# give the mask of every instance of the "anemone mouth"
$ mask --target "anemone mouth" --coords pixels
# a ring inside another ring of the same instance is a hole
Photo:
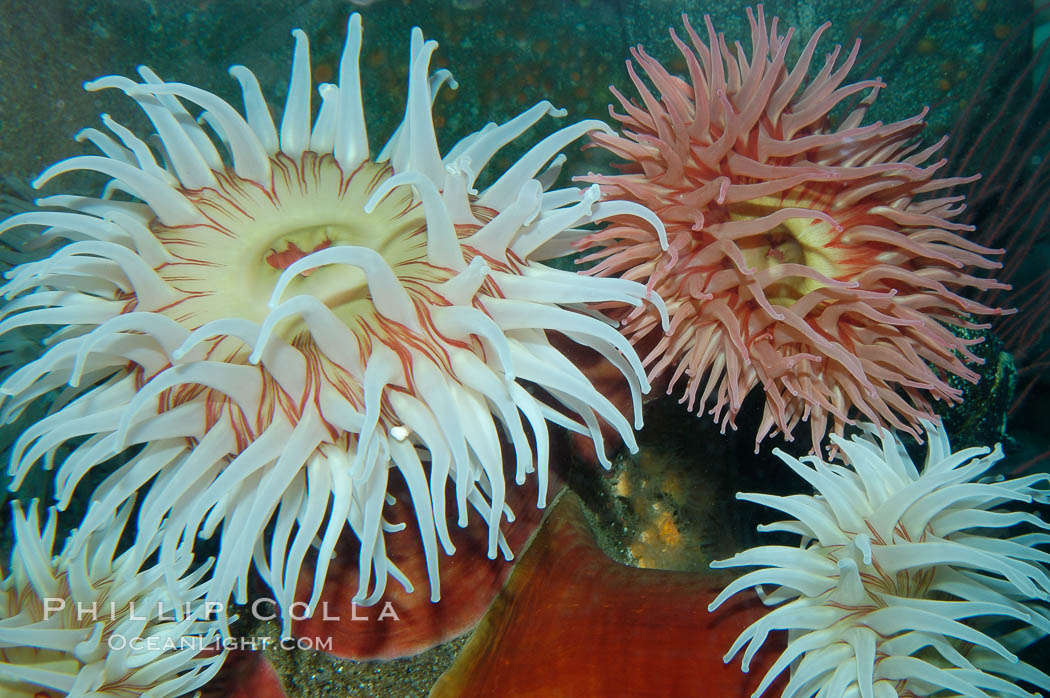
[[[452,271],[429,264],[426,254],[427,232],[422,206],[407,186],[385,195],[369,213],[364,208],[376,190],[394,174],[391,166],[366,161],[346,174],[332,155],[307,151],[297,160],[280,153],[270,159],[274,177],[264,186],[228,171],[217,176],[218,187],[183,192],[205,217],[200,224],[167,226],[154,219],[150,229],[176,260],[162,265],[156,270],[181,297],[161,311],[191,331],[217,319],[236,317],[261,323],[270,311],[275,289],[289,267],[315,252],[339,246],[365,247],[377,251],[403,284],[418,281],[440,282],[452,277]],[[374,314],[365,273],[357,267],[329,265],[303,271],[288,278],[280,298],[309,295],[318,299],[350,327],[370,320]],[[290,341],[303,330],[302,322],[285,321],[275,333]]]
[[[844,596],[835,589],[829,590],[829,598],[837,607],[849,610],[854,613],[869,613],[887,606],[886,597],[906,599],[922,599],[936,597],[936,592],[931,596],[935,573],[934,569],[926,567],[889,572],[880,563],[879,557],[883,550],[895,545],[927,542],[926,535],[916,539],[906,533],[902,526],[898,526],[892,542],[871,541],[871,558],[867,559],[857,551],[855,545],[843,545],[827,546],[814,544],[808,549],[836,564],[846,560],[853,565],[860,583],[852,587],[853,597]],[[846,539],[855,539],[857,534],[845,532]],[[839,574],[841,579],[850,574],[844,571]]]
[[[241,338],[217,331],[240,319],[263,325],[280,303],[304,296],[319,301],[354,339],[349,349],[358,356],[351,365],[364,368],[377,345],[388,347],[406,367],[412,363],[414,352],[425,356],[452,375],[449,350],[477,351],[484,358],[484,348],[475,338],[457,339],[442,334],[427,318],[433,309],[453,305],[439,290],[460,272],[433,263],[428,256],[428,227],[422,202],[411,187],[396,187],[376,195],[395,176],[392,166],[368,160],[346,173],[331,154],[306,151],[296,159],[280,153],[271,158],[272,181],[262,184],[239,177],[229,170],[216,174],[217,187],[179,191],[202,212],[203,223],[167,227],[154,218],[149,228],[174,259],[155,268],[179,298],[157,310],[193,333],[212,322],[217,332],[203,341],[205,358],[241,365],[252,365],[252,347]],[[223,412],[233,413],[238,444],[247,445],[265,428],[265,421],[281,411],[293,423],[302,418],[304,401],[312,401],[322,416],[319,391],[332,388],[350,405],[363,410],[366,402],[362,386],[347,364],[330,356],[331,343],[318,339],[303,315],[291,314],[271,324],[268,336],[286,343],[304,355],[310,379],[300,395],[291,394],[261,368],[263,419],[253,419],[224,393],[199,385],[164,391],[158,401],[162,412],[204,397],[210,408],[206,426],[214,426]],[[364,268],[340,263],[296,269],[326,252],[342,249],[374,251],[412,306],[412,313],[398,321],[386,316],[376,308],[383,290],[371,288]],[[523,263],[509,249],[503,262],[488,258],[463,242],[493,217],[491,211],[475,205],[468,201],[477,222],[454,226],[466,264],[476,257],[492,270],[520,274]],[[388,430],[401,423],[385,399],[379,422]],[[494,281],[485,278],[478,290],[496,298],[503,295]],[[330,420],[326,420],[332,440],[349,446]],[[403,389],[414,391],[411,375],[407,369]],[[141,374],[139,384],[151,377]]]
[[[836,248],[837,236],[834,227],[824,219],[816,217],[808,218],[801,210],[796,216],[778,221],[760,233],[739,238],[735,242],[750,273],[768,272],[778,280],[770,282],[763,291],[770,304],[789,307],[807,294],[827,286],[819,277],[834,279],[847,274],[839,264],[840,254]],[[794,193],[775,197],[762,197],[727,205],[729,221],[749,222],[769,218],[782,209],[805,209],[811,206],[811,199],[803,194]]]

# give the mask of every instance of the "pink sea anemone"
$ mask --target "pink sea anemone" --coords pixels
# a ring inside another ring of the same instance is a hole
[[[971,316],[1004,313],[964,297],[964,292],[1004,287],[967,270],[999,268],[987,255],[1002,254],[969,241],[959,234],[972,228],[951,220],[963,209],[960,198],[934,194],[968,178],[934,178],[946,161],[928,162],[945,141],[925,147],[919,143],[925,111],[901,122],[861,124],[883,84],[880,78],[844,83],[859,51],[859,40],[841,64],[837,45],[814,75],[809,71],[824,25],[812,35],[792,69],[785,61],[793,30],[780,34],[776,17],[768,26],[761,6],[749,15],[753,47],[749,58],[738,43],[733,50],[705,16],[706,44],[683,15],[691,47],[670,31],[688,67],[689,80],[674,76],[639,46],[631,53],[659,94],[658,98],[628,60],[628,72],[640,96],[641,104],[612,89],[625,113],[610,112],[623,125],[624,135],[594,134],[593,142],[626,160],[618,175],[590,175],[606,196],[642,204],[656,212],[666,227],[670,250],[662,253],[656,233],[634,221],[616,220],[583,242],[593,274],[642,281],[664,298],[672,321],[664,336],[653,313],[633,312],[624,318],[625,335],[651,349],[644,361],[651,381],[669,372],[668,393],[687,376],[683,402],[731,426],[747,393],[760,384],[767,396],[755,443],[779,431],[788,439],[800,420],[808,420],[815,450],[825,437],[830,419],[835,434],[855,416],[916,434],[918,422],[931,416],[930,399],[959,402],[962,393],[947,382],[951,374],[975,383],[979,376],[966,364],[980,361],[967,349],[978,340],[960,338],[949,327],[980,328]],[[837,121],[830,112],[861,93],[866,93]]]

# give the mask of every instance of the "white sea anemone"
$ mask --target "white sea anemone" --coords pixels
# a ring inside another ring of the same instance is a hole
[[[5,698],[53,696],[145,696],[157,698],[184,696],[207,683],[220,668],[226,653],[200,653],[218,644],[220,623],[204,619],[203,597],[208,583],[198,583],[208,570],[208,564],[187,575],[190,558],[184,555],[173,568],[143,567],[134,549],[113,557],[131,508],[129,504],[110,516],[109,526],[87,536],[82,547],[68,539],[60,556],[52,557],[57,522],[53,508],[41,533],[35,500],[26,517],[17,501],[14,507],[15,544],[10,573],[0,584],[0,692]],[[175,579],[173,589],[165,585],[165,572]]]
[[[1017,658],[1013,653],[1050,632],[1050,579],[1044,566],[1050,555],[1036,547],[1050,543],[1049,535],[1032,532],[1007,538],[995,534],[1019,524],[1046,530],[1049,526],[1034,515],[1001,507],[1005,502],[1048,502],[1047,491],[1033,486],[1050,480],[1044,473],[1005,481],[980,478],[1002,457],[1001,449],[971,448],[952,453],[944,427],[923,422],[930,442],[921,475],[896,436],[867,424],[850,441],[832,435],[847,466],[808,457],[800,461],[777,449],[777,456],[815,488],[817,495],[779,496],[739,493],[738,498],[778,509],[795,518],[759,528],[802,536],[801,547],[764,546],[745,551],[712,567],[762,567],[735,580],[710,604],[711,611],[742,590],[757,586],[766,603],[777,607],[743,631],[724,658],[727,662],[747,645],[741,662],[744,672],[772,630],[789,630],[788,646],[768,671],[755,694],[761,695],[778,675],[791,666],[791,676],[782,696],[861,697],[956,695],[984,697],[1032,695],[1016,684],[1020,680],[1050,691],[1050,676]],[[762,594],[762,584],[775,587],[768,595]]]
[[[598,187],[550,190],[564,160],[559,149],[605,124],[584,120],[542,139],[479,194],[475,179],[495,153],[547,115],[564,115],[545,101],[501,125],[489,124],[440,155],[430,105],[450,73],[427,74],[436,44],[413,29],[405,119],[377,157],[370,157],[360,87],[361,20],[351,16],[337,83],[318,86],[321,102],[311,126],[311,80],[307,37],[297,29],[288,96],[279,127],[274,124],[254,74],[240,65],[229,70],[242,88],[245,115],[212,93],[141,70],[142,83],[111,75],[86,84],[90,91],[116,87],[138,103],[157,131],[147,142],[104,115],[110,134],[87,128],[78,136],[100,148],[102,156],[71,157],[44,170],[35,185],[72,170],[91,170],[111,177],[104,199],[53,195],[40,203],[69,211],[28,213],[10,218],[0,229],[33,224],[70,241],[46,259],[10,271],[0,335],[25,324],[56,326],[47,353],[3,382],[8,419],[36,398],[69,384],[54,413],[28,428],[13,448],[11,467],[17,483],[40,460],[50,463],[64,443],[73,447],[55,476],[62,508],[86,472],[133,445],[145,445],[96,489],[81,537],[136,491],[152,482],[137,519],[141,531],[164,531],[158,554],[165,567],[223,524],[210,601],[244,600],[251,561],[287,611],[305,555],[313,542],[319,547],[310,607],[316,604],[336,540],[348,522],[360,542],[360,604],[377,601],[391,575],[411,590],[411,583],[386,556],[385,534],[405,526],[382,516],[392,468],[406,482],[422,537],[432,599],[438,600],[438,545],[453,553],[446,523],[446,488],[453,480],[460,526],[472,507],[489,523],[489,556],[506,547],[498,527],[507,510],[500,437],[513,446],[516,483],[535,471],[543,506],[547,481],[549,420],[592,436],[600,458],[605,459],[599,420],[609,422],[633,450],[632,426],[546,338],[550,329],[599,352],[620,369],[634,394],[634,425],[641,426],[640,393],[649,389],[640,362],[624,338],[584,304],[618,302],[638,306],[647,296],[644,286],[624,280],[585,278],[544,266],[537,261],[565,254],[583,233],[575,227],[614,215],[635,215],[661,224],[637,204],[601,203]],[[187,103],[204,109],[199,120],[189,114]]]

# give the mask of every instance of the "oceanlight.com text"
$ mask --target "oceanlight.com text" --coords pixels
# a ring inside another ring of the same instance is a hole
[[[188,650],[195,654],[202,652],[220,652],[230,650],[242,650],[261,651],[273,647],[279,647],[285,650],[313,650],[331,652],[333,647],[332,637],[289,637],[275,638],[267,636],[249,637],[192,636],[168,637],[126,637],[120,634],[114,634],[108,638],[107,643],[111,650],[119,651],[129,648],[135,652],[176,652]]]

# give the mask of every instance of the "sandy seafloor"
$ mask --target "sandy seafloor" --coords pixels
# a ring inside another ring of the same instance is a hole
[[[310,37],[315,81],[332,80],[343,42],[347,13],[360,10],[364,23],[363,74],[366,112],[373,148],[378,148],[402,116],[410,26],[418,25],[441,44],[431,66],[451,68],[461,87],[443,93],[434,112],[443,148],[489,121],[503,121],[544,98],[569,111],[569,119],[608,118],[609,86],[629,87],[623,63],[629,46],[640,43],[673,71],[685,71],[666,33],[684,11],[696,20],[709,11],[718,29],[749,46],[744,2],[668,2],[664,0],[542,0],[520,2],[376,0],[372,2],[259,0],[119,0],[106,2],[71,0],[0,0],[0,206],[17,211],[31,195],[25,183],[51,163],[86,151],[71,138],[83,126],[99,126],[102,111],[142,133],[146,122],[130,101],[114,90],[86,94],[82,82],[106,74],[132,75],[137,64],[146,63],[166,79],[190,82],[240,105],[239,88],[226,71],[231,64],[245,64],[258,75],[265,95],[278,112],[285,97],[292,50],[291,28],[302,28]],[[979,126],[1012,88],[1021,108],[1035,103],[1038,81],[1030,77],[1013,89],[1013,79],[1032,61],[1033,32],[1045,37],[1045,18],[1025,23],[1032,4],[1015,0],[965,0],[844,3],[839,0],[765,2],[766,13],[797,29],[795,48],[825,19],[834,22],[822,47],[861,36],[865,44],[854,77],[881,75],[887,83],[869,119],[904,119],[930,104],[928,141],[954,130],[963,114]],[[723,437],[709,421],[685,415],[666,400],[652,408],[661,416],[642,438],[643,452],[632,460],[619,458],[613,477],[572,482],[592,507],[602,541],[613,556],[633,563],[630,542],[654,522],[645,518],[646,502],[666,499],[659,483],[686,483],[696,493],[673,512],[684,541],[658,562],[674,569],[698,569],[727,548],[750,541],[755,510],[725,516],[732,492],[768,478],[779,466],[769,453],[779,441],[766,442],[759,456],[750,453],[760,405],[753,398],[738,421],[740,432]],[[424,695],[433,679],[452,661],[461,641],[437,649],[414,661],[357,665],[303,652],[271,656],[293,695]],[[1003,396],[974,403],[979,418],[1005,425],[1007,461],[1047,470],[1050,461],[1036,457],[1050,450],[1050,384],[1038,358],[1048,338],[1032,332],[1018,385],[1030,388],[1025,401],[1012,406]],[[1010,167],[1035,169],[1048,150],[1046,144],[1022,151],[1008,132],[984,147],[1005,153],[1024,153]],[[596,152],[571,147],[568,176],[607,165]],[[44,192],[92,193],[99,183],[88,176],[66,175]],[[1036,244],[1015,286],[1047,268],[1050,258],[1046,244]],[[633,468],[642,473],[627,503],[613,489]],[[1045,119],[1029,118],[1019,131],[1023,145],[1046,130]],[[31,479],[20,497],[46,494],[46,474]],[[1032,205],[1047,206],[1045,180],[1036,186]],[[2,435],[5,450],[16,433],[9,427]],[[965,414],[956,423],[974,429],[975,421]],[[10,543],[9,525],[4,525],[4,558]],[[970,110],[977,86],[982,87],[978,108]],[[611,521],[620,525],[616,533],[601,535]],[[1026,312],[1050,311],[1042,300]],[[993,360],[986,371],[1005,370]],[[1045,236],[1046,228],[1021,232]]]

